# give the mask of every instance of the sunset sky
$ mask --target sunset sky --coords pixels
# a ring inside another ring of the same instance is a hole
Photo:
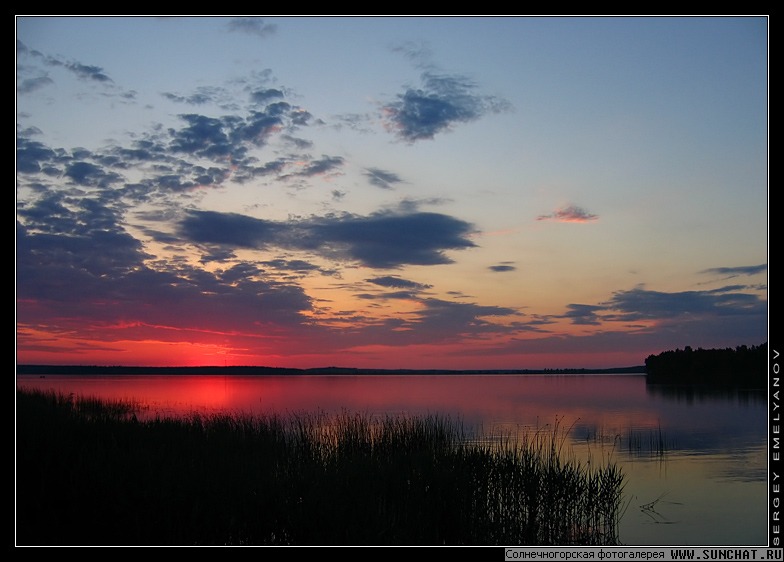
[[[486,369],[631,366],[664,349],[758,345],[768,340],[768,21],[766,17],[55,17],[16,16],[16,363],[107,365],[249,365],[315,367]]]

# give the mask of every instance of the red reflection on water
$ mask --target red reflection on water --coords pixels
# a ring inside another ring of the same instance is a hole
[[[77,377],[70,376],[16,377],[19,386],[119,400],[135,400],[149,407],[147,415],[185,416],[193,412],[220,413],[244,413],[261,415],[349,411],[381,416],[402,414],[417,415],[437,414],[460,418],[470,424],[487,425],[541,427],[559,420],[567,427],[578,421],[608,428],[628,428],[633,417],[635,427],[657,427],[659,415],[650,408],[643,377],[630,376],[444,375],[389,375],[353,376],[135,376]]]
[[[117,400],[135,400],[150,407],[145,415],[186,416],[194,412],[266,415],[349,411],[378,416],[435,414],[461,418],[467,430],[477,429],[495,435],[555,425],[565,431],[573,429],[574,451],[596,459],[611,454],[622,460],[628,479],[625,493],[631,505],[621,524],[621,538],[628,544],[689,544],[696,535],[706,544],[759,544],[765,540],[766,494],[765,403],[744,404],[728,400],[689,403],[647,391],[644,375],[590,375],[584,376],[536,375],[408,376],[370,375],[366,376],[118,376],[96,377],[52,376],[17,376],[17,386]],[[616,449],[615,434],[626,436],[637,430],[643,440],[657,435],[660,427],[666,432],[678,430],[681,439],[696,436],[703,444],[699,454],[677,448],[672,454],[635,456],[632,451]],[[655,514],[637,506],[664,497]],[[678,525],[651,525],[651,514],[666,523],[676,521]],[[608,442],[593,440],[593,436],[610,437]]]

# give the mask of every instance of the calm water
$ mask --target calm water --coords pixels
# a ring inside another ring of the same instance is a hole
[[[351,376],[103,376],[99,377],[49,376],[17,376],[17,386],[114,399],[135,399],[150,407],[146,415],[180,416],[192,413],[240,413],[288,415],[300,413],[352,411],[372,415],[443,415],[461,419],[468,430],[495,435],[513,435],[555,425],[569,432],[569,453],[596,463],[610,458],[622,465],[627,478],[624,501],[628,503],[620,528],[620,538],[626,545],[765,546],[767,537],[767,401],[765,393],[728,392],[707,394],[646,385],[644,375],[537,376],[533,375]]]

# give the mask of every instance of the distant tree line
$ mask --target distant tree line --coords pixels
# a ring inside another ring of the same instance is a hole
[[[647,357],[645,361],[647,382],[666,384],[701,384],[719,386],[730,386],[746,388],[767,388],[768,372],[767,373],[768,347],[767,342],[757,346],[742,345],[735,348],[713,349],[692,349],[689,345],[682,349],[671,350]]]
[[[511,374],[515,375],[528,374],[576,374],[580,375],[599,374],[622,374],[645,373],[644,365],[600,369],[572,368],[517,369],[489,370],[403,369],[365,369],[335,366],[303,369],[259,366],[210,366],[178,367],[73,365],[38,365],[22,364],[16,366],[16,374],[21,375],[140,375],[154,374],[159,375],[236,375],[240,376],[259,375],[424,375],[444,375],[487,374],[492,375]]]

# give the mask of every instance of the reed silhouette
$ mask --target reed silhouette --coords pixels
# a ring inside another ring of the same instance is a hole
[[[141,405],[126,401],[112,402],[50,392],[17,390],[17,438],[16,538],[19,545],[531,545],[617,545],[624,475],[614,462],[583,464],[564,452],[565,433],[556,427],[512,439],[488,441],[469,436],[460,422],[443,417],[377,417],[347,412],[339,414],[307,413],[288,416],[194,415],[187,418],[136,417]]]

